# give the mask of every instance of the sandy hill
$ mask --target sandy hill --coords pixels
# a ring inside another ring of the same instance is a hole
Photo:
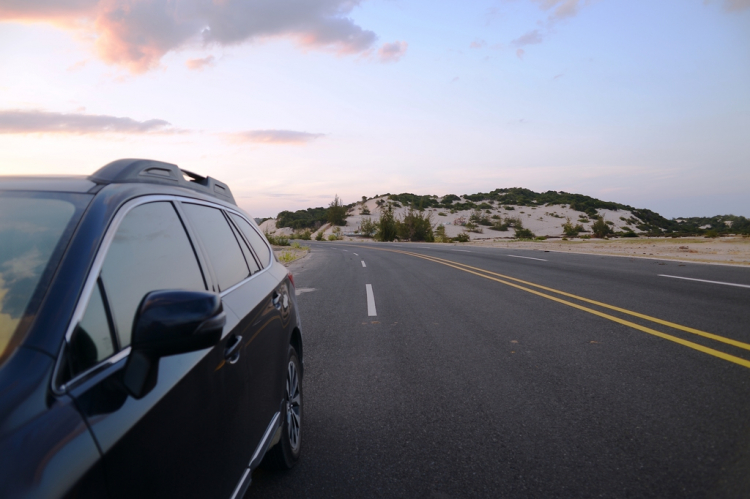
[[[562,225],[569,218],[573,224],[581,224],[588,232],[597,216],[601,216],[616,231],[631,231],[638,233],[654,229],[649,224],[649,220],[660,216],[647,210],[637,210],[614,203],[605,202],[584,196],[558,193],[550,199],[549,192],[543,195],[524,189],[499,189],[489,194],[433,196],[416,196],[411,194],[383,195],[363,200],[347,206],[346,225],[340,228],[344,235],[356,236],[363,219],[378,220],[383,209],[390,203],[396,217],[403,217],[408,211],[410,206],[421,207],[431,218],[434,227],[444,225],[448,238],[466,232],[472,240],[513,238],[515,233],[513,229],[502,231],[479,225],[481,232],[467,232],[466,225],[473,214],[481,214],[488,222],[519,220],[537,236],[563,237]],[[325,236],[331,234],[334,228],[325,222],[324,207],[292,212],[281,212],[277,218],[264,221],[260,226],[263,231],[276,235],[288,235],[309,228],[316,236],[318,231],[323,231]],[[568,203],[553,203],[567,199]]]

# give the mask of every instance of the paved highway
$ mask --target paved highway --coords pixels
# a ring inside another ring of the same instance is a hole
[[[314,242],[309,257],[293,266],[305,338],[306,371],[304,381],[303,456],[297,468],[285,474],[256,469],[247,498],[266,497],[750,497],[750,269],[669,261],[450,245]]]

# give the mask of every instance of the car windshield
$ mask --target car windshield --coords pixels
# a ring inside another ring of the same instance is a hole
[[[18,192],[0,192],[0,364],[7,359],[23,338],[30,322],[23,317],[32,317],[38,306],[80,214],[80,195],[54,193]]]

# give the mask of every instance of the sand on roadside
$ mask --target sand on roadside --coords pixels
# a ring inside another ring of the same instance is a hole
[[[566,241],[558,239],[549,239],[542,241],[488,241],[464,243],[449,243],[467,246],[513,248],[572,253],[594,254],[657,259],[679,260],[691,262],[711,263],[750,266],[750,238],[737,236],[716,238],[653,238],[577,239]]]

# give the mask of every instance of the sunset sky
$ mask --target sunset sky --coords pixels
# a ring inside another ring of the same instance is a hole
[[[258,217],[274,216],[281,210],[327,205],[337,193],[345,203],[382,193],[465,194],[505,187],[574,192],[657,211],[667,217],[750,213],[750,0],[498,0],[494,1],[352,0],[0,0],[0,174],[88,174],[116,158],[137,157],[161,160],[229,183],[240,206]]]

